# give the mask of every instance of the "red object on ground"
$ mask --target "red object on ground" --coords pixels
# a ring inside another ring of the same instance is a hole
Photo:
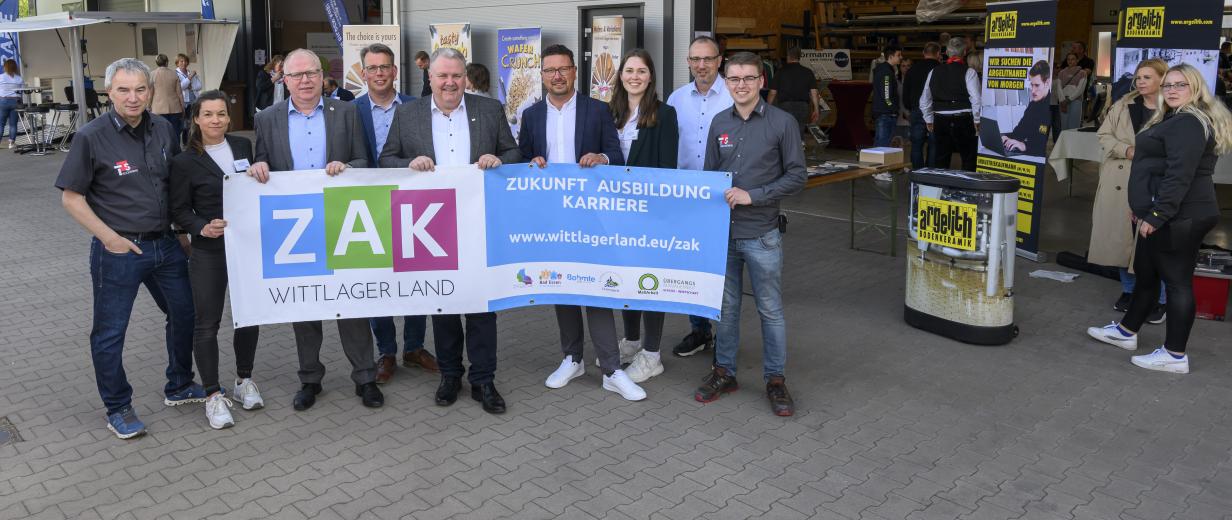
[[[1193,280],[1194,296],[1196,308],[1196,317],[1211,320],[1224,321],[1229,297],[1229,286],[1232,281],[1226,278],[1220,278],[1205,276],[1201,273],[1195,273]]]
[[[828,87],[832,94],[837,112],[835,124],[830,133],[830,147],[842,149],[857,150],[871,146],[873,142],[872,135],[866,124],[865,117],[865,110],[872,90],[871,83],[866,81],[832,81]]]

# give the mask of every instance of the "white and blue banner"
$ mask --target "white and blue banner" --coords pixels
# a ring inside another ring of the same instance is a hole
[[[17,33],[0,33],[0,64],[7,60],[11,59],[20,64],[20,54]],[[7,22],[17,21],[19,14],[19,0],[0,0],[0,21]]]
[[[343,27],[350,24],[349,17],[344,4],[342,0],[323,0],[324,10],[338,45],[341,50],[344,42],[343,35]]]
[[[211,20],[215,19],[215,15],[214,4],[213,0],[201,0],[201,11],[203,19]]]
[[[731,184],[726,173],[607,166],[591,168],[557,164],[541,169],[523,163],[484,171],[473,166],[437,168],[433,173],[401,169],[350,169],[333,178],[318,170],[274,173],[265,185],[242,175],[230,175],[224,183],[227,255],[233,317],[236,326],[339,318],[470,313],[546,304],[569,304],[690,314],[719,319],[724,281],[730,213],[722,194]]]

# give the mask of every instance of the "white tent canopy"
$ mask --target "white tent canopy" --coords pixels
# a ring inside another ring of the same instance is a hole
[[[230,20],[203,20],[197,12],[108,12],[104,11],[78,12],[70,11],[24,18],[7,22],[0,22],[0,32],[20,33],[38,31],[69,29],[68,51],[72,70],[72,80],[74,99],[78,101],[79,120],[85,122],[86,112],[82,48],[76,43],[81,41],[83,27],[96,24],[109,23],[130,24],[136,34],[138,24],[163,24],[196,25],[198,37],[197,51],[203,88],[210,89],[217,88],[226,69],[238,29],[238,23]],[[121,42],[100,41],[88,45],[119,45]]]

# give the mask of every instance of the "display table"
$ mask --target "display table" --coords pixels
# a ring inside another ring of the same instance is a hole
[[[1059,181],[1064,181],[1070,178],[1070,160],[1085,160],[1099,162],[1104,161],[1104,154],[1096,132],[1083,132],[1076,130],[1068,130],[1061,132],[1048,158],[1048,162],[1053,168]],[[1213,179],[1216,184],[1232,184],[1232,154],[1226,154],[1219,157],[1216,166]]]
[[[872,91],[871,83],[866,81],[831,81],[828,87],[834,99],[834,108],[837,112],[835,124],[830,133],[830,146],[842,149],[857,150],[871,146],[873,140],[865,121],[865,109]]]
[[[897,235],[898,195],[897,182],[889,182],[887,187],[875,182],[874,187],[879,196],[871,199],[890,203],[891,210],[888,224],[872,223],[858,224],[858,218],[865,216],[858,210],[855,184],[856,180],[869,177],[879,173],[888,172],[894,174],[900,173],[911,165],[907,162],[878,165],[863,163],[853,163],[856,168],[836,173],[810,177],[806,182],[806,189],[815,188],[848,181],[850,191],[849,210],[849,249],[888,254],[883,251],[863,249],[856,246],[856,236],[866,231],[873,230],[888,238],[889,243],[888,252],[889,256],[896,256],[898,239]],[[882,229],[889,228],[888,236]]]

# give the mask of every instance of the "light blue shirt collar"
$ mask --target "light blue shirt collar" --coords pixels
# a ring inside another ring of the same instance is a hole
[[[292,113],[299,112],[295,106],[293,100],[287,99],[288,109],[288,114]],[[318,111],[323,111],[324,103],[324,97],[325,96],[320,97],[315,110]]]

